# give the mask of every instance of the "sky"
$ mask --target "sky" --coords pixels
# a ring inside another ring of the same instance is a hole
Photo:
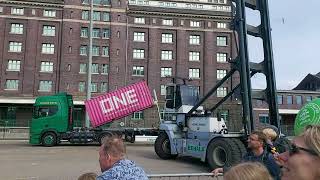
[[[314,74],[320,72],[320,59],[319,55],[320,49],[320,16],[319,14],[320,0],[309,0],[305,1],[291,0],[269,0],[269,6],[270,20],[272,31],[272,37],[274,61],[277,90],[287,90],[292,89],[297,86],[300,81],[309,73]],[[262,60],[263,55],[262,44],[259,38],[249,38],[249,54],[251,61],[258,62]],[[251,24],[256,25],[260,24],[259,11],[247,11],[247,24]],[[263,75],[252,77],[252,87],[264,89],[266,87]]]

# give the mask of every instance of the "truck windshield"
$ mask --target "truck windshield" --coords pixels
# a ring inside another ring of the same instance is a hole
[[[197,86],[193,86],[181,85],[180,88],[181,97],[182,105],[195,105],[199,99],[199,88]]]
[[[51,116],[56,114],[58,110],[58,106],[35,106],[33,115],[35,119],[36,118],[41,118]]]

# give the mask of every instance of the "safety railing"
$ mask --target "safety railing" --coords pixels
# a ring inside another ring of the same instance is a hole
[[[149,180],[223,180],[223,175],[221,174],[218,176],[213,176],[213,174],[211,173],[184,173],[182,174],[152,174],[148,175]]]
[[[13,127],[12,123],[9,122],[11,121],[5,120],[0,120],[0,140],[3,139],[24,139],[22,140],[28,139],[29,135],[29,127],[23,127],[21,124],[20,128],[16,123]]]

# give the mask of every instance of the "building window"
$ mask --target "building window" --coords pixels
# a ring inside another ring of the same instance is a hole
[[[9,42],[9,52],[21,52],[22,50],[22,43],[20,42]]]
[[[166,95],[166,85],[160,85],[160,95]]]
[[[217,89],[217,97],[225,97],[227,94],[227,88],[225,87],[220,87],[218,88]]]
[[[54,54],[54,44],[53,44],[46,43],[42,44],[42,53],[45,54]]]
[[[107,89],[108,87],[106,82],[102,82],[101,85],[100,92],[107,92]]]
[[[227,27],[227,23],[217,22],[217,28],[226,29]]]
[[[91,73],[94,74],[98,74],[99,72],[98,71],[99,67],[98,69],[98,64],[97,63],[93,63],[91,67]]]
[[[87,46],[82,45],[81,47],[80,45],[80,55],[85,56],[87,55]]]
[[[40,72],[53,72],[53,62],[50,62],[44,61],[40,63],[42,64],[41,65]]]
[[[108,29],[102,29],[102,38],[109,38],[110,36],[110,30]]]
[[[164,67],[162,68],[161,69],[161,77],[171,77],[172,75],[172,68],[170,67]]]
[[[79,91],[80,92],[84,92],[85,90],[85,82],[79,82],[78,92]]]
[[[8,60],[7,72],[8,71],[20,71],[20,64],[21,66],[20,62],[21,64],[20,60]]]
[[[93,16],[92,20],[95,21],[100,21],[101,19],[101,15],[99,11],[95,11],[93,12]]]
[[[226,75],[227,74],[227,70],[223,70],[219,69],[217,71],[217,79],[219,80],[223,79]]]
[[[108,74],[108,64],[102,64],[101,74]]]
[[[86,27],[82,27],[81,30],[81,37],[87,38],[88,36],[88,28]]]
[[[10,33],[15,34],[23,34],[23,24],[13,23],[12,25],[11,23],[11,28]]]
[[[102,15],[103,21],[110,21],[110,16],[109,12],[102,12]]]
[[[189,78],[196,78],[196,79],[200,78],[200,69],[198,68],[190,68],[189,71]]]
[[[97,88],[98,84],[93,82],[92,84],[91,82],[91,92],[95,92],[93,93],[97,92],[98,86]]]
[[[92,46],[92,56],[99,56],[99,46]]]
[[[109,47],[107,46],[103,46],[102,49],[102,56],[108,57],[109,55]]]
[[[144,59],[144,49],[133,49],[133,58],[136,59]]]
[[[259,114],[259,121],[260,123],[269,124],[269,118],[268,114]]]
[[[278,95],[277,97],[277,101],[279,105],[282,105],[283,103],[283,96],[282,95]]]
[[[98,28],[93,28],[92,31],[92,37],[95,38],[99,38],[100,36],[100,29]]]
[[[192,45],[199,45],[200,43],[200,36],[198,35],[190,35],[189,38],[189,44]]]
[[[142,66],[133,66],[133,70],[132,75],[135,76],[144,76],[144,67]]]
[[[14,80],[10,79],[12,80],[6,80],[6,85],[5,89],[8,90],[18,90],[19,82],[19,80]]]
[[[83,11],[82,12],[82,20],[89,20],[89,11],[85,10]]]
[[[87,64],[82,63],[81,62],[80,67],[79,73],[86,73],[87,71]]]
[[[312,101],[312,96],[307,96],[306,98],[306,102],[308,102]]]
[[[101,4],[105,6],[106,5],[110,5],[110,1],[112,0],[101,0]]]
[[[189,54],[189,61],[200,61],[200,52],[198,52],[190,51]]]
[[[172,60],[172,56],[173,52],[169,50],[162,50],[161,53],[161,60]]]
[[[220,118],[222,118],[226,123],[229,119],[229,110],[222,110],[220,111],[219,112]]]
[[[56,17],[56,11],[54,10],[44,10],[43,12],[43,16],[46,17]]]
[[[162,21],[162,25],[173,26],[173,20],[171,19],[163,19]]]
[[[55,26],[51,26],[45,25],[43,27],[43,31],[42,35],[45,36],[55,36]]]
[[[135,17],[134,19],[134,23],[139,24],[145,24],[145,18],[143,17]]]
[[[162,38],[161,42],[164,43],[173,43],[173,34],[169,33],[164,33],[162,34]]]
[[[50,92],[52,91],[52,81],[40,81],[39,86],[39,91],[43,91]]]
[[[227,62],[227,53],[217,53],[217,62]]]
[[[190,23],[190,27],[200,27],[201,26],[200,21],[192,21],[191,19]]]
[[[137,111],[139,112],[134,112],[132,115],[132,119],[136,120],[140,120],[144,118],[144,116],[143,111]]]
[[[296,102],[298,105],[302,105],[302,96],[298,95],[297,97],[296,95]]]
[[[11,14],[18,15],[23,15],[24,13],[24,8],[11,8]]]
[[[289,105],[293,104],[293,97],[290,95],[288,95],[287,98],[287,104]]]
[[[227,37],[223,36],[217,36],[217,46],[227,46]]]
[[[134,41],[144,42],[145,40],[145,33],[143,32],[134,32]]]

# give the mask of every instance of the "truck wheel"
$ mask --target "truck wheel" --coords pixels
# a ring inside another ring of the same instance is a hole
[[[234,138],[232,138],[233,141],[237,146],[240,152],[242,158],[247,152],[247,150],[243,142],[241,142],[241,140]]]
[[[50,147],[51,147],[57,144],[57,135],[55,133],[51,132],[46,132],[42,137],[41,141],[43,146]]]
[[[176,155],[173,155],[171,154],[170,141],[166,133],[160,133],[157,138],[154,145],[155,151],[158,156],[162,159],[173,159],[177,157],[177,153]]]
[[[213,139],[210,143],[207,150],[207,161],[212,169],[215,169],[221,167],[229,167],[241,161],[242,156],[241,152],[234,140],[230,138],[220,138],[216,139]]]

